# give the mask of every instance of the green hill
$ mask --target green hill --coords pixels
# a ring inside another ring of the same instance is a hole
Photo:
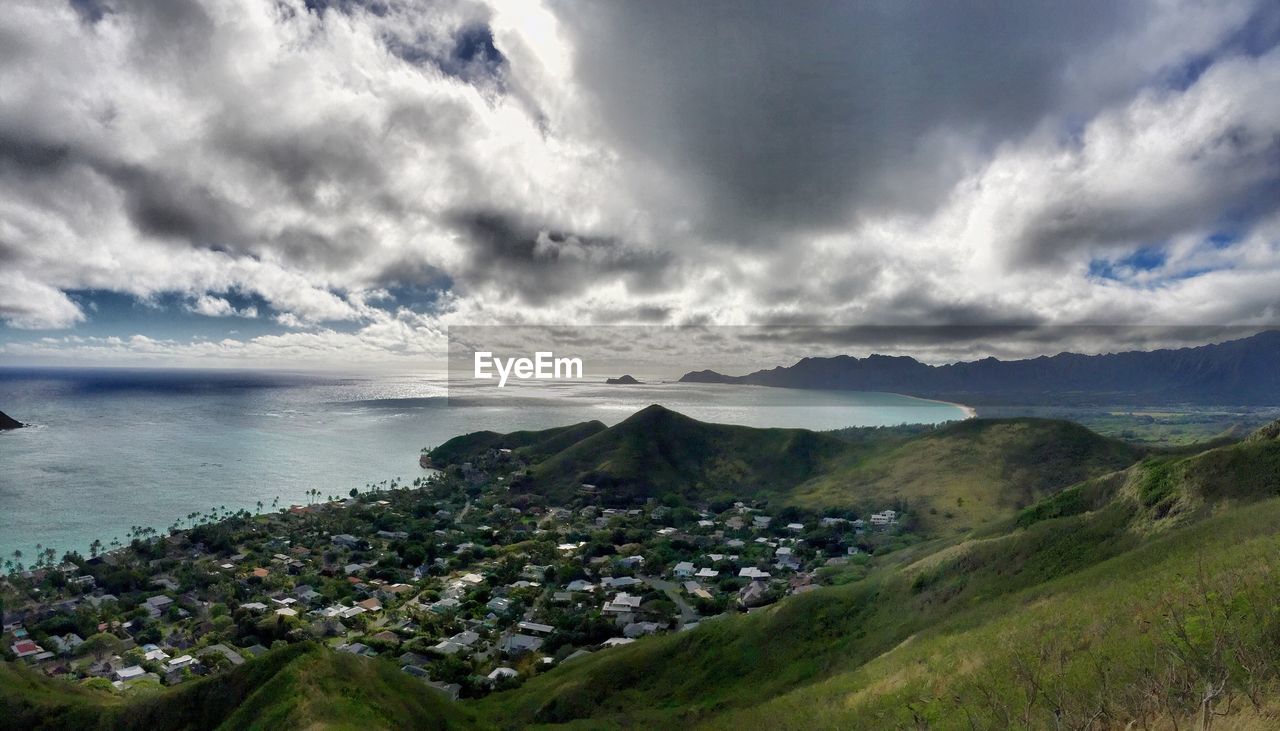
[[[1128,444],[1100,436],[1074,423],[1042,419],[971,420],[908,435],[895,430],[867,430],[854,434],[822,433],[799,429],[763,429],[700,422],[654,404],[607,430],[596,422],[551,431],[502,435],[483,432],[451,440],[430,454],[437,464],[458,463],[499,445],[512,447],[532,464],[528,475],[513,487],[561,502],[574,498],[582,484],[596,485],[602,501],[622,505],[650,498],[677,496],[693,503],[760,498],[805,508],[868,511],[892,505],[904,505],[915,515],[921,530],[930,535],[954,535],[1001,521],[1048,494],[1082,480],[1124,468],[1138,461],[1145,453]]]
[[[1187,727],[1229,713],[1234,728],[1273,728],[1280,716],[1280,617],[1273,608],[1280,581],[1273,559],[1280,544],[1280,445],[1273,428],[1247,440],[1189,457],[1150,460],[1060,492],[978,537],[882,565],[863,581],[792,597],[763,611],[708,622],[692,632],[666,636],[584,658],[479,704],[500,725],[576,723],[583,727],[836,728],[1062,728]],[[1165,501],[1195,506],[1193,510],[1159,510]],[[1146,487],[1159,475],[1157,494]]]
[[[14,664],[0,663],[0,728],[25,729],[134,729],[152,731],[211,729],[462,729],[479,727],[469,712],[391,664],[334,652],[311,644],[298,644],[272,651],[229,672],[191,681],[170,689],[125,697],[47,679]]]
[[[490,431],[475,432],[452,438],[429,452],[429,456],[434,463],[441,465],[455,464],[478,458],[490,450],[509,449],[519,452],[529,458],[538,459],[551,455],[606,428],[604,424],[597,420],[544,430],[501,433]]]
[[[569,499],[583,483],[596,485],[607,502],[625,503],[640,499],[676,494],[693,500],[714,498],[739,499],[782,493],[826,469],[832,460],[847,451],[847,445],[836,437],[799,429],[761,429],[699,422],[654,404],[612,427],[573,444],[534,465],[526,487],[554,498]]]
[[[1141,458],[1143,452],[1123,442],[1102,437],[1076,424],[1057,420],[1023,418],[1015,419],[976,419],[949,425],[901,443],[854,452],[832,469],[797,488],[790,497],[793,502],[810,508],[832,508],[856,504],[881,506],[900,502],[914,507],[923,532],[951,536],[993,524],[1045,497],[1074,483],[1127,467]]]

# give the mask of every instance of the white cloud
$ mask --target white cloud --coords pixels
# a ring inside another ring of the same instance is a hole
[[[58,329],[67,328],[85,320],[85,316],[81,308],[61,291],[40,282],[33,282],[17,271],[0,271],[0,316],[12,327],[20,329]]]
[[[255,318],[259,315],[256,307],[235,308],[229,301],[221,297],[206,294],[200,296],[193,302],[188,305],[188,309],[193,312],[210,317],[222,317],[235,316],[249,318]]]

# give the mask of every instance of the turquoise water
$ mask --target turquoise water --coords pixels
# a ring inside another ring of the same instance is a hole
[[[965,417],[960,407],[889,394],[799,391],[753,387],[672,383],[635,386],[570,384],[495,390],[446,392],[443,382],[420,376],[345,377],[224,372],[0,369],[0,410],[34,427],[0,434],[0,557],[9,558],[17,548],[30,558],[36,544],[85,552],[92,539],[124,541],[132,525],[163,529],[193,513],[224,507],[234,509],[305,503],[312,488],[327,496],[398,477],[406,483],[422,473],[416,462],[420,449],[470,431],[544,428],[594,419],[613,424],[654,402],[702,420],[749,425],[829,429],[851,426],[933,423]]]

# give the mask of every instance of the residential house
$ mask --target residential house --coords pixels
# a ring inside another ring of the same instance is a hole
[[[148,598],[143,604],[152,618],[159,618],[175,602],[170,597],[163,595],[158,595]]]
[[[491,681],[497,681],[503,679],[518,677],[519,672],[512,668],[508,667],[499,667],[490,672],[487,677]]]
[[[12,644],[11,651],[17,658],[22,659],[34,656],[44,652],[44,648],[29,639],[21,639]]]
[[[140,665],[131,665],[131,666],[120,668],[113,672],[113,679],[120,682],[125,682],[139,678],[147,673]]]
[[[529,652],[537,651],[543,645],[543,639],[523,634],[512,634],[503,639],[499,645],[499,649],[508,655],[517,655]]]

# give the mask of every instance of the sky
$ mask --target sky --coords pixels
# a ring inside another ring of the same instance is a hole
[[[1280,6],[1268,0],[942,3],[613,2],[602,0],[9,0],[0,19],[0,364],[39,364],[414,368],[443,358],[449,327],[534,325],[794,328],[797,353],[867,353],[874,346],[830,334],[851,326],[912,327],[918,332],[1060,332],[1062,325],[1119,326],[1091,346],[1100,351],[1151,342],[1151,326],[1268,327],[1280,321]],[[935,361],[982,352],[1056,352],[1062,344],[1041,336],[1017,346],[993,335],[930,350]]]

